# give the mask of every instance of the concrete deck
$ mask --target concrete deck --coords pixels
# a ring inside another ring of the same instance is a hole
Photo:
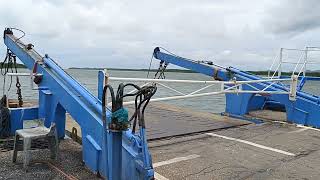
[[[280,112],[269,110],[255,110],[257,111],[252,111],[245,117],[251,118],[255,118],[267,121],[281,121],[285,122],[287,121],[287,117],[285,112]]]
[[[207,121],[225,122],[226,128],[216,128],[214,123],[201,126],[199,133],[183,133],[184,135],[150,141],[148,144],[152,155],[156,179],[162,180],[175,179],[199,179],[203,180],[210,179],[319,179],[320,171],[320,130],[311,128],[298,126],[284,122],[273,122],[273,120],[282,119],[277,116],[283,116],[283,114],[270,111],[255,112],[249,116],[256,117],[262,117],[271,120],[261,124],[254,124],[222,116],[195,112],[180,108],[157,105],[159,111],[170,111],[166,114],[153,114],[154,117],[159,116],[157,121],[162,122],[165,117],[171,121],[177,119],[177,122],[184,122],[184,119],[202,118]],[[12,151],[0,152],[0,179],[66,179],[63,173],[59,172],[50,166],[42,163],[33,163],[28,173],[22,171],[22,158],[18,159],[19,164],[11,164],[11,157]],[[61,151],[59,161],[51,163],[65,173],[79,179],[97,179],[97,177],[86,169],[81,161],[81,146],[70,140],[63,140],[60,146]],[[35,150],[34,153],[37,161],[47,160],[48,150]],[[195,126],[198,124],[190,124],[176,123],[184,128],[188,125]],[[149,128],[154,128],[151,121],[147,121]],[[203,122],[197,119],[194,122]],[[207,126],[211,129],[202,129]]]
[[[50,161],[50,151],[47,149],[40,149],[31,151],[32,153],[32,160],[27,172],[23,171],[23,158],[21,150],[18,153],[17,163],[15,164],[12,163],[12,155],[13,151],[0,152],[0,179],[24,180],[28,179],[37,180],[42,180],[46,179],[48,180],[83,179],[87,179],[94,180],[99,178],[88,170],[82,163],[82,154],[81,145],[75,142],[70,139],[61,141],[59,148],[60,152],[58,161]]]
[[[167,141],[152,142],[149,144],[152,154],[154,162],[168,161],[178,157],[190,157],[190,155],[197,158],[170,163],[159,167],[155,167],[156,172],[163,178],[170,179],[273,179],[319,179],[320,171],[320,160],[318,157],[320,154],[320,133],[318,130],[296,127],[294,125],[274,123],[267,123],[259,125],[250,125],[207,133],[190,137],[175,138]]]
[[[163,103],[152,103],[148,105],[146,110],[145,115],[147,130],[147,136],[148,140],[160,139],[168,137],[185,135],[209,131],[234,127],[243,125],[250,124],[250,122],[237,119],[217,114],[202,112],[198,112],[193,110],[175,106]],[[81,139],[81,130],[79,125],[74,121],[70,115],[67,115],[66,125],[66,129],[70,134],[75,127],[77,134]],[[129,114],[133,114],[134,110],[132,106],[127,109],[129,109]]]
[[[320,131],[315,129],[300,127],[290,124],[268,122],[260,125],[253,124],[208,132],[190,136],[191,135],[162,140],[156,140],[149,143],[149,147],[151,152],[156,173],[156,179],[166,180],[169,179],[199,179],[203,180],[210,179],[319,179],[320,171]],[[22,172],[22,157],[18,158],[19,164],[15,165],[11,163],[11,151],[4,153],[0,152],[0,179],[66,179],[63,175],[45,164],[37,164],[33,163],[28,173]],[[60,146],[61,152],[59,162],[51,162],[66,173],[80,179],[97,179],[97,177],[86,169],[81,162],[81,146],[70,140],[63,140]],[[33,161],[47,161],[48,150],[36,150]]]

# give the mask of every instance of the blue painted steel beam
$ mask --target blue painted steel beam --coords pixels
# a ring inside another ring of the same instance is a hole
[[[233,94],[226,94],[226,112],[235,115],[243,115],[249,112],[249,111],[263,108],[267,101],[275,101],[285,106],[287,114],[288,121],[320,128],[320,122],[318,119],[320,116],[320,97],[306,93],[302,91],[297,91],[296,95],[297,95],[296,101],[290,101],[288,95],[280,94],[271,94],[267,96],[257,96],[253,93]],[[162,61],[183,67],[212,77],[218,77],[218,79],[227,81],[235,77],[239,81],[258,80],[263,79],[260,77],[230,66],[224,70],[218,69],[198,63],[192,60],[161,52],[159,48],[154,49],[154,57]],[[259,83],[251,83],[252,86],[258,89],[264,89],[267,91],[289,91],[289,88],[281,84],[277,83],[272,84],[271,82],[263,82]],[[243,90],[257,90],[245,84],[241,86]]]
[[[25,108],[18,108],[10,109],[11,123],[11,129],[10,134],[13,135],[14,135],[15,131],[23,128],[23,120],[29,120],[38,119],[38,107],[29,107]]]
[[[238,69],[233,67],[229,67],[228,70],[234,74],[242,76],[247,78],[247,80],[258,80],[262,79],[261,77],[254,75],[244,71],[242,71]],[[297,94],[297,96],[299,96],[303,98],[308,99],[308,100],[316,102],[319,101],[319,97],[317,96],[312,95],[301,91],[298,91]],[[277,84],[273,84],[272,87],[276,88],[276,90],[288,90],[288,88],[282,85]],[[270,82],[265,82],[263,83],[260,84],[270,85],[272,83]]]
[[[164,61],[164,62],[173,64],[184,68],[189,69],[196,72],[210,76],[217,80],[224,80],[222,81],[228,80],[230,79],[229,74],[225,70],[218,67],[211,66],[207,65],[181,57],[165,53],[161,52],[159,47],[158,49],[158,47],[154,49],[154,53],[153,56],[157,59]]]
[[[64,127],[59,124],[65,124],[65,119],[56,119],[60,115],[56,112],[57,106],[61,105],[78,123],[81,127],[83,140],[83,156],[85,164],[94,172],[102,171],[103,168],[99,169],[98,163],[91,160],[92,156],[89,154],[100,154],[93,144],[98,144],[101,148],[102,140],[102,123],[98,106],[93,106],[89,103],[92,99],[88,101],[78,91],[80,90],[73,88],[80,85],[78,83],[70,82],[72,80],[61,77],[56,71],[58,70],[50,67],[52,64],[48,56],[46,61],[48,64],[37,65],[37,72],[43,74],[43,79],[39,85],[40,90],[39,93],[39,117],[44,118],[49,122],[55,122],[58,127]],[[17,43],[15,37],[7,34],[4,40],[6,45],[29,69],[33,68],[35,62],[42,62],[42,57],[37,54],[34,50],[27,51],[21,43]],[[58,129],[58,132],[64,131],[64,129]],[[106,112],[109,117],[111,112]],[[90,137],[95,141],[89,141]],[[63,135],[59,134],[60,138]]]
[[[320,104],[319,97],[305,93],[301,91],[297,92],[297,96],[295,101],[290,101],[288,95],[280,94],[271,94],[266,97],[266,99],[275,101],[280,103],[284,105],[286,109],[287,116],[287,120],[294,123],[306,125],[318,128],[320,128],[320,122],[318,118],[320,117]],[[241,115],[245,114],[249,112],[249,110],[241,111],[240,108],[248,108],[245,103],[241,101],[237,101],[232,95],[227,95],[227,108],[232,105],[235,106],[230,110],[237,114]],[[252,75],[243,72],[235,74],[238,80],[252,80]],[[263,83],[254,83],[253,86],[259,89],[264,89],[267,85]],[[279,84],[274,87],[270,87],[265,90],[269,91],[282,90],[276,88],[280,86]],[[254,90],[253,88],[243,84],[243,89],[248,90]],[[250,97],[243,100],[248,103],[251,101]],[[234,94],[233,96],[243,97],[246,94],[236,95]],[[256,94],[252,94],[251,97],[252,97]],[[258,77],[253,78],[257,79]],[[229,105],[228,103],[229,100]]]
[[[98,74],[98,98],[101,102],[102,100],[102,96],[103,92],[104,84],[105,75],[103,71],[99,71]]]
[[[112,177],[112,179],[149,179],[153,177],[153,169],[148,164],[140,163],[145,155],[141,146],[143,143],[139,136],[132,134],[130,130],[123,132],[122,140],[116,137],[119,132],[106,131],[103,127],[101,117],[102,112],[101,103],[98,98],[94,97],[88,90],[70,76],[48,56],[42,57],[33,49],[27,49],[25,45],[12,34],[5,34],[4,39],[5,45],[26,65],[29,70],[33,69],[35,62],[40,63],[37,67],[37,73],[43,74],[42,79],[39,85],[39,108],[32,113],[33,117],[45,118],[47,127],[52,122],[56,122],[58,129],[58,135],[63,138],[65,127],[65,114],[67,111],[80,126],[82,132],[83,160],[87,167],[95,173],[99,173],[105,177],[109,177],[113,174],[118,174],[117,177]],[[21,118],[21,112],[16,110],[12,115],[11,122],[16,123],[15,119]],[[118,167],[119,161],[123,161],[121,166],[129,166],[129,168]],[[110,118],[111,112],[107,110],[107,118]],[[123,141],[121,150],[117,147]],[[113,159],[107,159],[111,155]],[[104,133],[108,137],[103,137]],[[148,157],[150,156],[148,151]],[[118,168],[112,168],[113,166]]]
[[[63,72],[62,68],[57,65],[55,61],[50,58],[46,55],[43,59],[44,63],[50,68],[50,70],[54,71],[58,76],[60,78],[64,81],[69,85],[71,86],[71,89],[75,90],[75,91],[80,94],[77,96],[81,97],[86,100],[86,101],[91,107],[92,108],[100,114],[102,113],[101,108],[101,103],[98,98],[97,98],[93,95],[84,87],[77,81],[64,71]]]

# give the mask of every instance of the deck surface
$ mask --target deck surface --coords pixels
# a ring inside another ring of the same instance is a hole
[[[18,154],[17,163],[12,163],[12,155],[13,151],[0,152],[0,180],[4,179],[5,180],[9,179],[14,180],[66,180],[71,177],[75,179],[91,180],[100,179],[96,175],[91,172],[83,165],[82,158],[82,154],[81,145],[69,139],[60,142],[59,149],[59,159],[56,161],[50,161],[50,151],[47,149],[41,149],[33,150],[31,156],[32,157],[30,165],[26,173],[23,169],[23,152],[19,151]],[[50,162],[50,164],[47,163]]]
[[[280,112],[269,110],[255,110],[257,111],[252,111],[247,115],[246,116],[250,118],[255,118],[264,120],[269,121],[283,121],[283,122],[287,121],[287,117],[285,112]]]
[[[229,117],[211,113],[199,112],[184,108],[162,103],[151,103],[147,108],[145,113],[145,117],[147,129],[147,136],[148,140],[152,140],[162,138],[170,137],[180,135],[185,135],[189,134],[209,131],[228,128],[238,126],[249,124],[250,122],[240,120]],[[78,133],[77,133],[81,138],[81,130],[76,122],[68,115],[66,126],[67,131],[72,132],[72,128],[75,127]],[[133,114],[134,108],[129,106],[129,114]]]
[[[210,133],[204,133],[200,135],[176,138],[165,141],[152,142],[148,144],[151,151],[154,163],[162,165],[155,167],[158,179],[173,179],[177,180],[182,179],[199,179],[203,180],[218,179],[319,179],[320,173],[320,135],[320,131],[313,129],[300,127],[290,124],[284,124],[272,122],[268,122],[260,125],[253,124],[229,129],[214,131]]]
[[[209,114],[190,111],[185,109],[159,104],[154,104],[145,115],[149,118],[153,117],[155,122],[148,120],[148,128],[160,127],[160,125],[156,126],[156,122],[171,125],[168,121],[172,121],[176,120],[176,127],[167,129],[163,131],[169,131],[177,128],[186,129],[191,132],[200,131],[194,135],[179,131],[186,135],[163,139],[150,141],[148,144],[152,157],[155,170],[155,178],[161,180],[199,179],[203,180],[220,179],[319,179],[320,171],[320,130],[296,125],[274,120],[285,115],[271,111],[258,111],[248,115],[255,118],[269,119],[261,124],[253,124],[223,116]],[[0,179],[67,179],[64,175],[45,164],[37,163],[32,163],[28,172],[22,171],[22,165],[21,152],[18,158],[18,164],[12,164],[11,159],[12,151],[0,152]],[[69,139],[61,142],[59,161],[52,162],[53,165],[60,168],[63,172],[79,179],[97,179],[97,176],[88,171],[81,162],[81,146]],[[48,157],[48,150],[35,150],[33,154],[35,161],[45,161]],[[211,121],[217,121],[217,123],[207,124],[201,122],[209,123]],[[69,118],[69,125],[75,125]],[[197,126],[189,129],[187,126]],[[182,111],[184,115],[179,117]],[[152,116],[147,115],[152,112]],[[173,133],[167,133],[169,136]]]
[[[319,179],[320,171],[320,131],[316,129],[312,129],[303,127],[297,127],[292,124],[287,124],[271,122],[260,124],[252,124],[225,129],[221,129],[209,132],[162,140],[156,140],[149,143],[149,147],[152,155],[154,168],[156,173],[156,179],[162,180],[197,179],[205,180],[216,179]],[[1,179],[66,179],[63,175],[44,164],[40,164],[32,163],[29,172],[22,171],[22,161],[21,152],[18,159],[19,164],[12,164],[11,159],[12,151],[0,153],[0,165]],[[86,169],[81,162],[81,146],[70,140],[64,140],[60,146],[61,151],[59,161],[53,162],[52,163],[66,173],[80,179],[96,179],[97,177]],[[48,157],[48,150],[36,150],[33,154],[33,160],[39,161],[46,161]]]

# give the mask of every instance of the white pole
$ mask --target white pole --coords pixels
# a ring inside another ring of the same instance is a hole
[[[7,73],[8,76],[30,76],[30,73]]]
[[[289,92],[282,91],[278,92],[280,91],[220,91],[216,92],[212,92],[199,94],[189,95],[174,96],[168,97],[159,98],[151,99],[150,102],[164,101],[167,100],[175,100],[191,98],[200,97],[204,96],[215,95],[227,93],[248,93],[265,94],[289,94]],[[130,105],[135,103],[135,101],[130,101],[126,102],[123,102],[123,105]],[[110,105],[111,105],[111,103],[107,104]]]
[[[305,54],[305,60],[303,70],[303,76],[306,76],[306,68],[308,60],[308,54],[307,56],[308,52],[308,47],[306,47]]]
[[[283,56],[283,48],[281,48],[280,51],[279,65],[278,76],[278,78],[280,78],[282,73],[282,62],[283,58],[282,60]]]
[[[298,75],[293,75],[292,78],[292,83],[290,85],[289,100],[294,101],[296,100],[297,84],[298,80]]]
[[[220,83],[229,84],[244,84],[251,83],[270,82],[274,82],[287,81],[291,81],[291,79],[264,79],[258,80],[240,81],[207,81],[189,80],[182,80],[164,79],[155,79],[137,78],[127,78],[113,77],[109,77],[110,80],[118,81],[122,81],[139,82],[160,82],[179,83],[193,83],[216,84],[222,84]]]
[[[181,83],[196,83],[213,84],[218,84],[222,82],[218,81],[206,81],[190,80],[181,80],[165,79],[155,79],[139,78],[129,78],[113,77],[108,77],[112,80],[121,81],[129,81],[133,82],[131,81],[146,82],[164,82]]]

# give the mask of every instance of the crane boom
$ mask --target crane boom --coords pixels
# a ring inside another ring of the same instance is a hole
[[[270,105],[275,106],[276,104],[276,109],[286,110],[287,116],[287,120],[296,123],[320,128],[320,122],[318,118],[320,115],[320,97],[302,91],[299,87],[297,88],[293,86],[289,89],[286,85],[280,83],[270,82],[261,82],[241,85],[242,90],[254,91],[258,93],[250,93],[236,94],[232,93],[226,94],[226,107],[225,114],[237,117],[242,117],[250,112],[250,111],[263,109]],[[227,81],[231,80],[238,81],[258,81],[264,79],[264,78],[233,67],[223,68],[219,65],[215,65],[209,66],[198,61],[193,60],[174,55],[175,54],[169,53],[161,52],[159,47],[154,49],[153,57],[163,62],[172,64],[212,77],[217,80]],[[263,93],[263,91],[276,91],[281,93],[267,94]],[[296,81],[299,77],[292,76],[292,82]],[[280,94],[287,91],[289,94]]]
[[[58,136],[62,139],[65,135],[65,130],[66,112],[68,112],[72,117],[81,127],[83,152],[83,161],[90,170],[101,175],[106,178],[111,179],[150,179],[154,176],[149,152],[146,143],[138,136],[132,133],[130,129],[123,131],[117,131],[107,130],[102,121],[102,107],[101,100],[94,96],[84,87],[66,72],[48,55],[42,56],[33,49],[33,45],[29,44],[24,44],[20,39],[15,36],[10,28],[4,30],[4,42],[8,49],[19,58],[28,69],[33,71],[33,75],[38,77],[39,107],[11,108],[11,132],[14,133],[16,129],[22,128],[22,120],[35,119],[45,119],[45,124],[48,128],[53,121],[57,126]],[[107,119],[111,119],[111,112],[107,109],[106,111]],[[150,161],[146,163],[145,159]]]
[[[153,56],[157,59],[165,61],[166,63],[170,63],[190,70],[213,77],[216,80],[220,80],[225,81],[230,79],[228,72],[224,69],[220,67],[215,66],[211,66],[195,61],[181,57],[175,55],[162,52],[161,52],[159,47],[156,47],[154,50]]]

